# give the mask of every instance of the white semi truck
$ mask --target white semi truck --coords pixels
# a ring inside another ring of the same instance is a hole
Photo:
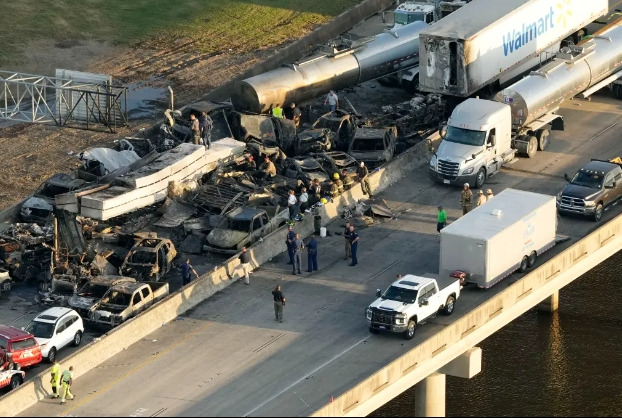
[[[537,150],[546,150],[549,144],[549,127],[554,130],[564,130],[563,117],[556,113],[562,102],[580,94],[586,96],[622,77],[622,19],[618,19],[595,33],[591,39],[582,42],[576,46],[564,47],[552,62],[496,94],[493,100],[467,99],[454,109],[448,121],[446,130],[440,131],[444,137],[429,163],[429,174],[434,181],[445,184],[460,185],[467,183],[476,188],[481,187],[488,178],[495,174],[518,153],[524,156],[533,157]]]
[[[537,257],[554,245],[556,241],[557,213],[555,196],[541,194],[513,189],[506,189],[483,204],[441,230],[440,245],[439,276],[444,277],[463,277],[466,284],[472,283],[481,288],[489,288],[518,269],[523,272],[534,266]]]
[[[502,0],[475,0],[419,33],[419,54],[420,62],[419,87],[421,91],[465,98],[477,94],[496,92],[531,69],[550,59],[559,50],[561,41],[568,39],[576,44],[588,34],[586,26],[608,12],[608,0]]]

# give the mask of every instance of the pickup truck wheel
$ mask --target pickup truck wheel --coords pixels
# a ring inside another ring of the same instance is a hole
[[[543,129],[536,131],[536,137],[538,141],[538,150],[541,151],[545,151],[548,147],[550,142],[549,138],[550,134],[548,130],[544,129]]]
[[[443,313],[448,316],[452,314],[454,310],[455,306],[455,297],[451,294],[447,299],[445,305],[443,309]]]
[[[413,338],[415,334],[416,326],[416,321],[415,319],[411,319],[408,323],[407,330],[403,333],[404,339],[409,340]]]
[[[528,267],[530,268],[534,266],[537,258],[537,253],[534,251],[531,252],[528,258]]]
[[[523,273],[528,270],[528,257],[526,256],[524,256],[521,261],[519,269],[520,272]]]
[[[484,167],[481,167],[476,176],[475,181],[474,188],[478,189],[482,187],[485,182],[486,178],[486,171]]]
[[[23,383],[22,381],[22,377],[19,375],[14,375],[11,379],[10,386],[12,391],[18,388]]]
[[[595,210],[593,217],[593,219],[595,222],[599,222],[602,218],[603,211],[603,207],[602,203],[598,203]]]
[[[375,334],[379,334],[380,331],[377,329],[370,326],[369,329],[370,333]]]
[[[53,363],[56,357],[56,349],[53,347],[52,347],[49,352],[48,355],[47,360],[49,363]]]
[[[80,345],[82,338],[82,333],[79,331],[78,330],[74,336],[73,342],[73,346],[77,347]]]

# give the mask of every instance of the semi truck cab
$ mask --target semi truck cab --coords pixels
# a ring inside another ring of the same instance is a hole
[[[433,23],[435,19],[434,18],[435,6],[429,3],[424,1],[422,2],[406,2],[399,5],[394,12],[394,28],[402,26],[419,21],[429,24]]]
[[[456,107],[448,121],[446,129],[441,132],[443,139],[429,162],[429,174],[435,182],[454,185],[461,185],[466,183],[475,188],[481,187],[487,178],[497,173],[504,164],[514,159],[516,150],[512,148],[512,123],[510,106],[493,101],[474,99],[468,99]]]

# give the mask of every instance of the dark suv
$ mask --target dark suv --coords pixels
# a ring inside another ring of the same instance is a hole
[[[557,207],[560,214],[577,214],[590,217],[597,222],[601,220],[603,212],[612,204],[616,203],[622,195],[622,164],[615,160],[609,161],[593,159],[578,171],[571,180],[565,173],[565,178],[569,183],[557,196]]]

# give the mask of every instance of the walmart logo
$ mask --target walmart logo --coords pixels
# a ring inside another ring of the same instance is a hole
[[[555,8],[551,6],[548,11],[531,21],[523,23],[520,27],[515,27],[510,31],[508,30],[507,35],[503,34],[503,43],[504,55],[507,56],[517,50],[533,41],[558,25],[566,28],[568,18],[572,17],[572,13],[570,5],[572,0],[559,0],[556,4]]]

